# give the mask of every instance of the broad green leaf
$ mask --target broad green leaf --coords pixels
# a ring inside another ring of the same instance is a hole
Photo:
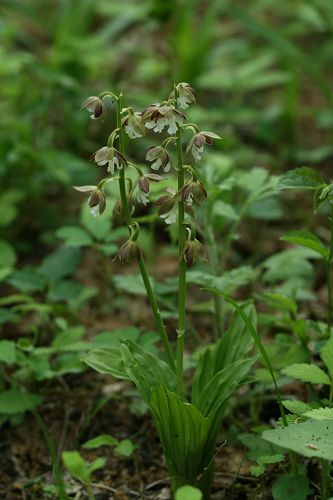
[[[198,477],[202,474],[213,458],[214,448],[210,450],[210,456],[205,451],[206,443],[208,438],[210,426],[210,419],[205,418],[194,405],[182,402],[176,393],[169,391],[164,385],[157,385],[152,392],[151,405],[154,417],[169,468],[169,472],[171,479],[176,478],[182,478],[195,485]]]
[[[25,267],[24,269],[16,271],[7,279],[8,283],[19,290],[25,292],[30,292],[39,291],[43,290],[46,285],[47,280],[39,271],[31,267]]]
[[[6,241],[4,240],[0,240],[0,253],[1,257],[0,262],[0,268],[11,268],[15,265],[17,258],[14,248]]]
[[[65,226],[60,228],[56,232],[56,236],[59,238],[64,240],[66,245],[76,247],[82,247],[92,245],[93,241],[89,234],[83,229],[77,226]]]
[[[175,388],[176,384],[175,374],[168,365],[150,352],[146,352],[137,344],[131,341],[127,341],[122,344],[120,349],[124,367],[130,379],[133,381],[147,405],[151,404],[150,403],[152,392],[155,386],[162,384],[166,387],[172,390]]]
[[[244,433],[239,436],[239,440],[248,450],[246,455],[248,459],[255,462],[260,465],[264,465],[267,463],[275,463],[284,459],[284,451],[282,448],[269,443],[262,438],[261,435],[250,433]]]
[[[293,313],[297,313],[297,306],[296,302],[289,297],[280,293],[274,293],[266,292],[259,295],[266,302],[272,306],[280,310],[285,311],[289,311]]]
[[[283,369],[282,373],[291,378],[301,380],[305,382],[309,382],[313,384],[323,384],[330,385],[331,381],[326,373],[316,365],[312,364],[300,363],[295,363]]]
[[[62,458],[65,466],[73,477],[77,479],[86,483],[91,483],[91,478],[90,471],[87,465],[82,457],[78,451],[68,451],[62,453]]]
[[[266,270],[264,276],[264,281],[268,283],[283,282],[281,281],[290,280],[291,276],[293,279],[300,278],[303,280],[308,280],[312,278],[313,274],[313,268],[308,259],[319,258],[317,253],[310,249],[301,247],[285,250],[275,254],[264,261],[263,266]]]
[[[80,260],[81,256],[80,249],[71,247],[63,247],[58,249],[50,255],[43,260],[41,265],[38,270],[41,274],[48,278],[51,281],[56,281],[69,275],[74,272]]]
[[[289,425],[288,427],[265,431],[262,436],[265,440],[277,445],[294,451],[307,457],[317,457],[332,461],[333,459],[333,420],[309,420],[302,423]]]
[[[119,348],[98,348],[93,350],[86,354],[83,358],[84,363],[85,363],[97,371],[104,374],[108,374],[120,379],[131,380],[125,368],[121,355]]]
[[[328,340],[328,341],[323,347],[320,352],[320,355],[328,370],[332,380],[333,380],[333,338],[332,338]]]
[[[127,293],[137,295],[146,295],[146,290],[141,275],[138,274],[134,275],[120,275],[114,275],[111,280],[113,281],[117,290]]]
[[[326,184],[325,180],[319,171],[312,168],[306,167],[301,167],[290,170],[280,177],[277,187],[277,189],[292,189],[296,188],[311,189],[317,189],[324,186]]]
[[[32,410],[41,403],[42,399],[40,396],[34,394],[28,393],[23,392],[18,390],[12,389],[0,393],[0,414],[8,414],[23,413],[26,411]]]
[[[307,477],[303,475],[294,475],[290,474],[279,477],[273,485],[272,490],[273,500],[306,500],[311,492],[311,490],[309,487],[309,481]]]
[[[0,361],[9,364],[15,363],[16,359],[16,345],[14,341],[5,340],[1,340],[3,341],[0,341]]]
[[[305,231],[292,231],[281,237],[281,241],[282,240],[299,245],[304,247],[309,248],[320,254],[327,261],[329,252],[325,245],[321,241],[317,236],[309,232]]]
[[[77,281],[71,280],[60,280],[62,281],[57,281],[53,283],[50,287],[48,294],[48,299],[55,302],[76,300],[84,288],[82,284]]]
[[[220,217],[224,219],[227,219],[233,221],[237,221],[239,218],[239,216],[233,207],[229,204],[221,200],[216,200],[213,205],[212,214],[214,218]]]
[[[293,400],[283,400],[282,402],[283,406],[291,412],[296,414],[300,416],[304,414],[311,409],[311,406],[301,401]]]
[[[102,446],[114,446],[118,445],[118,440],[107,434],[103,434],[89,440],[85,442],[82,446],[83,448],[87,449],[91,449],[98,448]]]
[[[111,230],[110,215],[109,211],[107,210],[101,215],[97,217],[93,217],[87,204],[82,205],[81,222],[85,229],[87,229],[94,239],[98,241],[102,241],[107,237]]]
[[[76,326],[78,327],[73,327],[61,332],[57,334],[52,343],[52,347],[56,349],[58,348],[62,348],[66,349],[67,346],[72,344],[76,342],[81,339],[85,334],[85,328],[81,326]]]
[[[186,485],[176,490],[175,500],[202,500],[202,492],[198,489],[194,487],[189,485]]]
[[[91,473],[104,467],[106,463],[106,459],[103,457],[98,457],[89,464],[88,466]]]
[[[126,457],[130,457],[133,453],[134,449],[134,446],[131,440],[127,439],[123,439],[125,440],[120,441],[118,445],[116,446],[115,451],[117,453],[122,456]]]
[[[325,407],[326,408],[311,409],[304,413],[305,416],[316,420],[332,420],[333,422],[333,408]]]

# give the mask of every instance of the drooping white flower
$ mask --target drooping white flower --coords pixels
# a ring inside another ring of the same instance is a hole
[[[103,101],[100,97],[96,96],[89,96],[83,103],[81,109],[86,108],[89,112],[93,113],[90,116],[91,119],[95,119],[99,118],[102,114],[104,110],[104,105]]]
[[[171,162],[170,157],[166,149],[161,146],[155,146],[157,147],[152,147],[147,151],[146,158],[148,161],[153,162],[151,166],[152,170],[158,170],[162,167],[165,173],[166,172],[170,171],[171,167]]]
[[[142,121],[146,128],[150,129],[157,133],[159,133],[163,131],[165,127],[168,127],[167,131],[170,135],[174,135],[177,131],[178,125],[181,125],[185,121],[185,116],[172,105],[166,104],[161,105],[159,103],[151,105],[143,111],[142,116]]]
[[[205,131],[201,131],[195,133],[192,137],[186,149],[186,153],[191,152],[193,158],[197,161],[201,159],[201,155],[204,149],[204,145],[213,145],[213,139],[222,139],[217,134],[210,132]]]
[[[89,192],[91,193],[88,199],[88,205],[90,209],[92,215],[95,217],[102,214],[106,207],[106,197],[104,191],[97,186],[90,185],[86,186],[73,186],[75,190],[82,192]]]
[[[141,120],[142,116],[142,112],[134,112],[131,108],[127,108],[126,113],[122,120],[124,127],[125,131],[131,139],[134,139],[142,137],[145,135],[145,128]]]
[[[105,146],[100,149],[94,154],[94,160],[98,165],[102,166],[107,165],[107,171],[114,175],[115,169],[119,169],[123,168],[124,164],[126,164],[126,160],[122,154],[117,150],[113,147]]]
[[[142,204],[146,206],[149,202],[149,193],[146,193],[140,189],[138,189],[136,194],[136,198],[137,202]]]

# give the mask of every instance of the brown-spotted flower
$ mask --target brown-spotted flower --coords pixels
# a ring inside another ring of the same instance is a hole
[[[156,205],[159,206],[158,215],[163,219],[164,219],[166,224],[171,224],[177,221],[178,213],[178,208],[179,194],[174,189],[169,188],[167,189],[168,195],[164,195],[156,201]],[[194,212],[191,206],[186,203],[184,207],[186,213],[192,217],[194,217]]]
[[[181,190],[181,197],[184,202],[191,204],[193,201],[199,205],[203,205],[207,197],[207,192],[204,186],[200,181],[192,179],[192,180],[186,182]]]
[[[185,82],[181,82],[176,86],[176,90],[177,98],[176,96],[177,103],[180,108],[184,109],[188,108],[189,105],[195,103],[196,101],[196,94],[194,90],[189,84]],[[175,98],[175,91],[174,91],[170,94],[169,98]]]
[[[142,117],[142,112],[134,112],[132,108],[128,108],[122,111],[126,113],[125,114],[122,120],[122,124],[124,125],[124,129],[125,131],[131,139],[139,138],[144,136],[146,131],[145,127],[141,121]]]
[[[100,97],[96,96],[89,96],[83,103],[81,109],[86,108],[89,112],[93,113],[90,116],[91,119],[95,119],[99,118],[102,114],[104,110],[104,105],[103,101]]]
[[[114,259],[112,260],[117,260],[121,263],[130,263],[134,261],[139,260],[141,256],[141,250],[137,241],[135,241],[130,238],[130,239],[123,244],[119,249]]]
[[[200,160],[203,152],[204,145],[213,145],[213,139],[222,139],[217,134],[210,132],[205,131],[201,131],[195,133],[192,137],[187,147],[186,152],[187,153],[191,152],[192,155],[196,161]]]
[[[104,146],[96,152],[93,156],[94,161],[101,166],[107,165],[107,171],[113,175],[116,168],[121,169],[127,163],[125,157],[118,150],[113,147],[108,146]]]
[[[145,205],[149,202],[149,197],[150,183],[151,181],[156,182],[166,179],[156,174],[144,174],[139,177],[138,182],[138,190],[136,196],[137,201]]]
[[[163,131],[166,126],[167,128],[167,132],[171,135],[176,134],[179,125],[183,123],[185,119],[185,116],[173,106],[169,104],[163,104],[158,103],[148,106],[142,113],[142,121],[147,129],[151,129],[155,132],[159,133]]]
[[[171,167],[171,162],[170,157],[166,149],[162,146],[156,146],[150,148],[147,152],[146,156],[146,160],[152,162],[151,168],[158,171],[161,166],[165,173],[166,172],[170,171]]]
[[[189,238],[185,244],[183,253],[185,262],[190,265],[192,265],[195,261],[200,260],[206,262],[207,262],[207,257],[205,249],[203,245],[195,238],[193,239]]]
[[[96,216],[101,215],[104,211],[106,207],[106,199],[104,191],[96,186],[92,185],[88,185],[86,186],[73,186],[75,190],[82,192],[89,192],[91,193],[88,199],[88,205],[91,210],[91,214],[96,217]]]

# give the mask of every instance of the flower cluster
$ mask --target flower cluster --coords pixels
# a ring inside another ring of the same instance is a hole
[[[185,120],[185,116],[172,105],[168,103],[158,103],[148,106],[142,113],[142,121],[147,129],[151,129],[155,132],[159,133],[163,131],[165,127],[168,127],[167,131],[171,136],[177,132],[178,126],[182,124]]]

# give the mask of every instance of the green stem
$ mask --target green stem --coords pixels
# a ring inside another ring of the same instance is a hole
[[[160,335],[167,358],[168,363],[173,371],[176,371],[176,366],[173,353],[171,347],[163,321],[149,277],[144,259],[145,258],[141,255],[139,259],[139,266],[153,314],[158,332]],[[130,226],[132,223],[132,219],[127,198],[125,176],[125,170],[122,168],[119,175],[119,187],[123,211],[124,217],[127,225]],[[124,135],[123,128],[121,125],[122,94],[120,94],[117,101],[117,126],[119,130],[119,150],[123,155],[125,150],[124,143]]]
[[[329,254],[327,264],[327,278],[328,294],[327,317],[327,331],[328,335],[330,335],[332,323],[333,315],[333,278],[332,274],[333,252],[333,204],[331,204],[330,229],[330,233]]]
[[[87,488],[87,491],[89,500],[94,500],[93,489],[91,484],[89,483],[86,484]]]
[[[185,337],[186,315],[186,263],[184,257],[184,249],[186,238],[186,229],[184,225],[185,215],[185,210],[184,203],[180,198],[178,201],[178,255],[179,259],[178,276],[178,284],[179,288],[178,297],[178,322],[177,337],[176,360],[177,388],[179,396],[183,397],[184,392],[183,375],[183,362]],[[178,192],[183,188],[185,179],[185,173],[183,165],[182,143],[181,136],[181,128],[178,126],[177,137],[178,174]]]
[[[321,472],[322,486],[321,497],[323,500],[327,500],[329,498],[329,494],[330,474],[330,463],[328,460],[322,459],[320,460],[321,466]]]

